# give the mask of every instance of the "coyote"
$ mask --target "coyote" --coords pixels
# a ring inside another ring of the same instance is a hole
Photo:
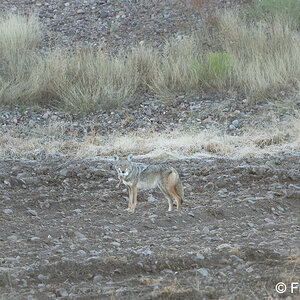
[[[145,190],[159,187],[159,188],[167,199],[169,204],[169,208],[168,211],[171,211],[173,207],[173,201],[172,196],[177,200],[177,210],[179,210],[183,201],[184,193],[182,184],[177,171],[172,167],[167,167],[159,164],[157,165],[145,165],[134,163],[132,161],[134,155],[130,154],[127,159],[120,160],[116,153],[113,157],[114,161],[114,165],[117,171],[119,180],[119,185],[123,182],[127,186],[129,194],[129,200],[128,211],[134,212],[135,210],[137,199],[137,189]]]

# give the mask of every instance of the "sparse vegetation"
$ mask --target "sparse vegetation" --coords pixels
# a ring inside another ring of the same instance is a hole
[[[41,52],[39,48],[42,38],[42,33],[38,20],[34,16],[26,17],[11,15],[0,20],[0,52],[3,62],[0,69],[0,103],[6,105],[30,105],[35,104],[83,113],[87,113],[102,108],[113,109],[125,104],[145,91],[150,91],[158,95],[161,100],[173,100],[176,94],[194,95],[206,89],[212,89],[216,92],[223,92],[233,89],[255,100],[269,99],[282,90],[292,91],[299,89],[300,69],[300,39],[292,22],[297,22],[297,15],[290,21],[281,13],[296,14],[292,1],[287,1],[286,10],[282,1],[265,1],[254,1],[253,8],[257,11],[261,10],[272,15],[272,19],[258,18],[262,21],[250,21],[237,12],[228,11],[215,14],[213,25],[214,31],[204,27],[199,34],[167,42],[162,52],[150,46],[141,46],[114,54],[108,53],[102,50],[80,49],[63,49]],[[212,44],[208,49],[203,40],[209,39]],[[270,5],[274,2],[275,6]]]
[[[0,138],[0,156],[15,158],[28,158],[33,156],[48,155],[61,155],[76,158],[81,158],[101,156],[104,157],[110,156],[115,152],[124,155],[131,153],[155,159],[163,159],[196,156],[200,153],[205,153],[209,155],[217,155],[234,158],[253,157],[259,157],[268,154],[299,151],[300,147],[300,123],[299,119],[292,119],[291,121],[284,123],[279,126],[275,123],[265,127],[257,128],[250,127],[245,129],[240,136],[232,136],[214,128],[210,130],[196,131],[193,130],[189,131],[179,129],[172,132],[157,133],[148,131],[139,131],[126,134],[115,134],[107,137],[95,134],[93,130],[86,134],[82,137],[78,137],[76,133],[72,131],[72,126],[69,130],[64,122],[55,122],[47,127],[42,126],[31,129],[24,140],[24,132],[21,127],[17,127],[15,130],[11,129],[9,133],[3,134]],[[23,129],[27,131],[28,127]],[[47,135],[48,139],[44,138]]]

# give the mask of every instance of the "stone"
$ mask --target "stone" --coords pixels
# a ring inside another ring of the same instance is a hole
[[[201,268],[196,271],[202,275],[202,276],[207,277],[209,275],[207,270],[205,268]]]
[[[4,209],[3,212],[7,215],[12,215],[13,214],[13,210],[9,209]]]
[[[101,275],[97,275],[93,278],[93,282],[97,284],[101,283],[103,280],[103,276]]]
[[[111,245],[118,247],[120,247],[121,244],[118,242],[111,242]]]
[[[196,258],[202,260],[204,260],[204,256],[200,253],[197,253]]]
[[[68,173],[68,170],[66,169],[62,169],[61,171],[60,169],[59,175],[63,177],[66,177]]]
[[[65,290],[67,289],[61,288],[58,290],[57,291],[57,295],[60,297],[68,297],[69,295],[67,291]]]
[[[232,123],[232,124],[234,127],[238,127],[239,125],[239,121],[238,120],[234,120]]]
[[[209,233],[210,230],[209,229],[206,225],[205,227],[203,227],[202,231],[205,233]]]
[[[83,241],[87,240],[87,237],[85,235],[78,231],[75,231],[74,233],[77,238]]]
[[[86,252],[83,250],[79,250],[78,249],[77,254],[81,256],[86,256]]]
[[[26,210],[30,213],[28,214],[31,214],[33,216],[37,216],[38,215],[36,211],[31,209]]]

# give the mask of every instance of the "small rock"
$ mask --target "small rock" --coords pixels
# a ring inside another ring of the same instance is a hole
[[[200,253],[197,253],[196,258],[202,260],[204,260],[204,256]]]
[[[111,245],[118,247],[120,246],[120,243],[116,242],[111,242]]]
[[[246,269],[246,272],[250,273],[253,272],[253,268],[251,267],[250,267]]]
[[[12,236],[8,236],[7,239],[11,241],[17,241],[18,240],[18,236],[16,235],[10,235]]]
[[[10,181],[6,180],[4,180],[4,184],[5,184],[10,187],[11,187],[11,185]]]
[[[208,272],[205,268],[201,268],[196,271],[199,272],[202,276],[207,277],[208,276]]]
[[[67,176],[68,172],[68,170],[66,169],[62,169],[61,171],[60,169],[59,175],[65,177]]]
[[[84,250],[80,250],[76,252],[78,253],[77,254],[81,256],[86,256],[86,252]]]
[[[234,120],[232,123],[232,124],[234,127],[238,127],[239,125],[239,121],[238,120]]]
[[[267,223],[273,223],[273,220],[269,219],[270,218],[266,218],[263,220]]]
[[[288,188],[295,190],[300,190],[300,187],[293,184],[289,184]]]
[[[49,276],[46,276],[42,274],[39,274],[38,277],[39,280],[44,281],[48,280],[49,278]]]
[[[77,238],[83,241],[88,239],[86,237],[86,236],[80,232],[79,231],[75,231],[74,233]]]
[[[62,297],[68,297],[69,294],[68,293],[66,290],[67,289],[61,288],[58,290],[57,291],[57,296]]]
[[[49,114],[48,113],[44,113],[46,114],[43,114],[42,118],[44,119],[48,119],[49,118]]]
[[[206,225],[205,227],[203,227],[202,231],[205,233],[209,233],[210,230],[209,229]]]
[[[242,259],[235,255],[230,255],[230,258],[234,261],[236,261],[240,263],[244,263],[244,261]]]
[[[151,250],[147,250],[143,252],[144,255],[149,256],[153,255],[153,252]]]
[[[93,282],[97,284],[101,283],[103,280],[103,276],[99,275],[97,275],[93,278]]]
[[[14,213],[13,212],[11,209],[4,209],[3,211],[6,215],[10,215]]]
[[[38,215],[36,211],[31,209],[28,209],[28,212],[33,216],[37,216]]]

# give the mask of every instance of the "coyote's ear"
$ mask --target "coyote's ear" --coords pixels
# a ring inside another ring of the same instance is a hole
[[[133,154],[128,155],[128,158],[127,158],[129,162],[133,159]]]
[[[118,161],[119,159],[119,158],[115,153],[113,156],[114,161]]]

